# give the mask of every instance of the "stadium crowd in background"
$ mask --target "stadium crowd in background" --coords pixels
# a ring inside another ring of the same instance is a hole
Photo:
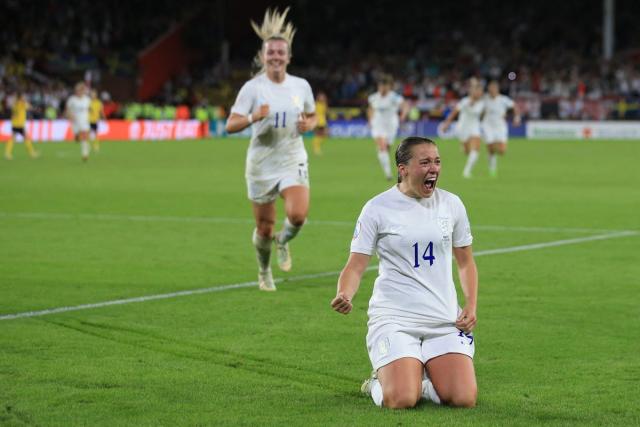
[[[328,117],[365,117],[367,98],[382,73],[392,73],[396,82],[395,88],[413,107],[408,119],[441,118],[466,94],[465,80],[473,76],[484,83],[497,78],[502,92],[517,101],[524,118],[593,119],[638,119],[640,115],[640,41],[623,9],[636,6],[631,1],[618,1],[617,51],[611,62],[601,59],[600,8],[582,8],[583,19],[567,26],[576,12],[573,3],[554,5],[552,17],[542,8],[524,8],[508,4],[495,8],[476,0],[449,7],[411,8],[410,4],[392,9],[378,8],[366,14],[357,13],[362,1],[348,4],[297,4],[292,9],[293,17],[310,29],[295,48],[296,66],[292,70],[326,93],[333,108]],[[179,6],[168,0],[143,0],[132,9],[126,2],[93,3],[77,1],[71,9],[53,1],[25,4],[11,0],[0,6],[2,15],[16,17],[5,22],[0,41],[0,116],[7,118],[15,92],[22,90],[32,106],[32,118],[59,118],[74,81],[84,79],[100,92],[107,118],[182,118],[186,107],[190,117],[204,119],[224,118],[235,94],[251,71],[245,54],[256,47],[228,29],[232,52],[225,64],[210,37],[220,30],[215,6],[202,2]],[[141,103],[130,88],[135,88],[139,53],[178,23],[185,23],[185,40],[194,59],[181,72],[175,74],[153,98]],[[330,19],[356,13],[362,28],[386,28],[383,36],[376,31],[359,31],[355,38],[348,20]],[[409,8],[429,30],[421,32],[402,24]],[[491,20],[478,19],[482,12],[491,8]],[[326,31],[325,22],[335,22],[330,33]],[[544,31],[539,30],[539,22],[544,22]],[[451,25],[453,15],[457,24]]]

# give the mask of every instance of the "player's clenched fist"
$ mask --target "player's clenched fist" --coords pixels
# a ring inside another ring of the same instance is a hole
[[[331,307],[336,311],[343,314],[347,314],[351,311],[353,307],[350,299],[340,292],[331,302]]]

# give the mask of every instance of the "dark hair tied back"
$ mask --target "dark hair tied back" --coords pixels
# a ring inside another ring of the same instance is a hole
[[[422,137],[412,136],[404,139],[398,146],[396,150],[395,156],[396,166],[403,164],[407,165],[412,156],[412,152],[411,147],[421,144],[428,144],[437,145],[434,141],[428,138]],[[399,184],[402,180],[399,172],[398,175],[398,182]]]

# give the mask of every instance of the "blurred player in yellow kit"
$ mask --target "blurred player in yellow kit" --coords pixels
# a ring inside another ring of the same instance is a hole
[[[105,118],[103,104],[98,97],[96,90],[91,90],[90,94],[91,98],[91,101],[89,109],[90,133],[90,139],[94,151],[98,152],[100,148],[99,140],[98,135],[98,123],[100,120]]]
[[[317,95],[315,104],[316,108],[317,125],[312,142],[314,154],[318,155],[322,155],[321,146],[328,135],[327,111],[328,107],[327,98],[324,92],[320,91]]]
[[[34,150],[32,142],[26,130],[26,125],[27,113],[31,106],[28,102],[24,93],[18,92],[15,100],[12,106],[12,114],[11,118],[12,128],[12,134],[5,147],[5,158],[12,161],[13,157],[12,153],[14,142],[19,138],[23,139],[26,149],[32,159],[38,157],[38,153]]]

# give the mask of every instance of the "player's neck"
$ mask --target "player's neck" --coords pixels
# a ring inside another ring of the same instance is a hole
[[[285,80],[286,76],[286,72],[277,72],[273,73],[268,73],[266,74],[268,79],[273,82],[278,84],[283,82]]]

